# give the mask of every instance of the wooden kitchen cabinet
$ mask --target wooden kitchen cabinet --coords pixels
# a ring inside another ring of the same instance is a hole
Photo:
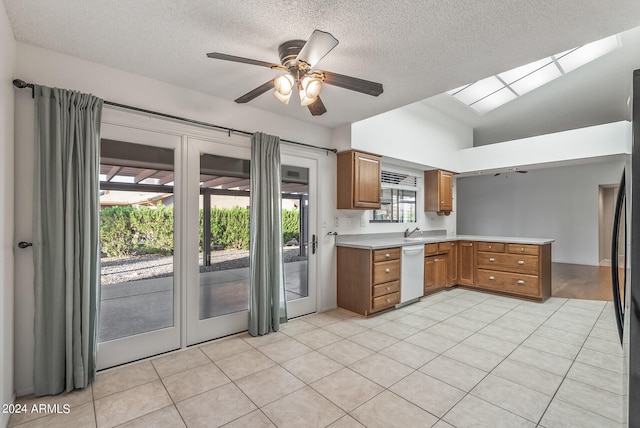
[[[435,212],[439,215],[449,215],[453,210],[453,173],[441,170],[434,170],[430,171],[425,171],[424,176],[425,201],[424,210],[427,212]]]
[[[459,241],[458,244],[459,257],[458,264],[458,284],[463,285],[472,286],[476,286],[475,272],[476,274],[476,254],[474,244],[474,242],[466,241]]]
[[[337,209],[379,209],[381,206],[381,157],[376,155],[351,150],[337,153]]]
[[[424,272],[424,289],[425,295],[447,286],[447,255],[438,255],[434,256],[425,257]]]
[[[452,241],[453,242],[444,242],[438,243],[438,253],[446,254],[447,275],[446,286],[449,287],[457,285],[458,281],[458,246],[456,242]]]
[[[401,273],[400,248],[392,248],[373,250],[345,247],[337,247],[337,303],[339,307],[367,316],[373,313],[393,307],[400,302],[400,281]]]
[[[551,295],[551,244],[541,245],[520,244],[510,243],[506,244],[484,243],[479,243],[477,255],[477,285],[482,288],[532,298],[543,301]]]

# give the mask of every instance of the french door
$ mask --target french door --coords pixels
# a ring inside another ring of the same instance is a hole
[[[184,310],[186,317],[186,336],[187,346],[242,331],[248,329],[249,277],[249,257],[250,149],[246,141],[242,146],[198,139],[189,139],[187,146],[187,202],[186,257],[185,264],[187,283]],[[282,165],[283,217],[285,278],[289,318],[316,311],[316,269],[314,244],[316,221],[315,205],[316,191],[315,187],[316,165],[315,160],[284,154],[280,157]]]
[[[248,235],[249,225],[250,144],[247,138],[232,136],[231,143],[183,136],[103,123],[100,168],[101,198],[101,305],[98,353],[98,369],[110,367],[242,331],[248,329],[249,275]],[[286,293],[290,318],[316,311],[316,174],[316,160],[283,149],[282,154],[283,227]]]
[[[100,166],[101,242],[101,298],[98,340],[97,368],[102,369],[179,348],[181,341],[180,333],[181,321],[180,312],[182,273],[181,253],[182,213],[179,208],[183,203],[182,181],[183,163],[181,137],[166,134],[103,123]]]

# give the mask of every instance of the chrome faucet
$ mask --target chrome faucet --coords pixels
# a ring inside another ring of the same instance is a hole
[[[414,230],[410,231],[408,227],[404,233],[404,237],[407,238],[411,236],[411,235],[417,231],[420,231],[419,227],[416,227]]]

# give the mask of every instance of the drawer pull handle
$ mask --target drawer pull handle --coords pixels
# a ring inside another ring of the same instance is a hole
[[[520,251],[523,252],[526,250],[523,248],[521,248]]]
[[[492,245],[489,245],[488,248],[491,249],[492,249]]]
[[[525,281],[523,280],[519,280],[518,279],[517,284],[522,285],[526,284],[525,283]]]
[[[386,303],[390,303],[390,299],[388,297],[386,300]]]
[[[388,268],[386,268],[385,271],[385,273],[390,273],[390,269]]]
[[[388,291],[392,290],[391,289],[391,288],[387,286],[386,289]]]
[[[495,280],[495,276],[489,276],[489,280]]]
[[[385,258],[390,258],[390,254],[388,253],[386,253],[385,256]]]
[[[522,260],[519,260],[518,263],[519,265],[523,265],[526,263]]]
[[[495,260],[495,258],[491,257],[490,259],[489,257],[489,262],[494,262]]]
[[[452,247],[455,246],[455,243],[452,243],[451,245]]]
[[[473,246],[473,243],[470,243],[470,246]]]
[[[436,258],[435,257],[434,262],[438,262],[439,260],[440,259]]]

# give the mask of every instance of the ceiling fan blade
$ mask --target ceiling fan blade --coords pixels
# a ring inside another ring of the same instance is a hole
[[[209,54],[208,52],[207,57],[214,59],[218,59],[223,60],[248,64],[266,67],[274,69],[274,68],[288,70],[281,65],[257,60],[240,57],[221,53],[214,52]]]
[[[238,103],[246,103],[252,100],[262,94],[273,88],[274,88],[274,81],[273,79],[258,87],[236,99],[235,102]]]
[[[308,105],[308,108],[310,112],[313,116],[318,116],[323,114],[327,112],[326,108],[323,103],[319,96],[318,96],[316,100],[312,104]]]
[[[322,31],[316,29],[309,38],[298,54],[296,59],[305,63],[312,67],[316,64],[334,48],[338,45],[339,41],[329,33]]]
[[[324,76],[325,78],[324,83],[367,94],[367,95],[376,96],[380,95],[383,91],[383,85],[379,83],[335,73],[323,71]]]

